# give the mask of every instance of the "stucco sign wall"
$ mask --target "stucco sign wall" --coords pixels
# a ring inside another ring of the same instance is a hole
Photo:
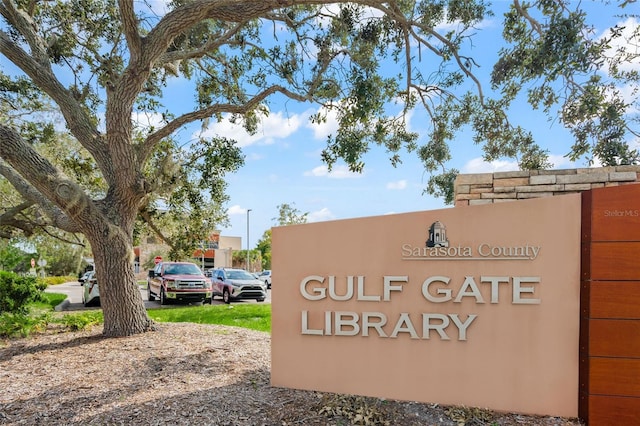
[[[533,414],[576,416],[578,400],[579,283],[580,262],[580,195],[569,195],[520,202],[431,211],[273,228],[272,243],[274,285],[272,300],[272,384],[276,386],[446,404],[474,406]]]

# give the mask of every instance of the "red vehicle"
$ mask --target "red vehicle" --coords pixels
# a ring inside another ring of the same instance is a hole
[[[148,300],[153,301],[159,299],[161,306],[174,301],[205,302],[210,303],[212,296],[212,285],[210,280],[205,276],[197,265],[189,262],[161,262],[156,265],[154,269],[149,271],[147,283]]]

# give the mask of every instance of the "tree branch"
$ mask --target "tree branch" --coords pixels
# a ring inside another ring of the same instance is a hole
[[[130,58],[131,62],[137,62],[141,52],[141,45],[142,45],[138,30],[138,22],[135,13],[132,0],[118,0],[119,8],[124,34],[129,48]]]
[[[521,5],[519,0],[513,0],[513,7],[517,10],[518,14],[527,20],[531,26],[532,29],[540,35],[544,34],[543,33],[542,27],[538,21],[530,16],[526,10]]]
[[[101,170],[108,171],[112,169],[111,161],[106,155],[101,144],[101,135],[91,123],[91,120],[82,106],[65,87],[61,84],[52,71],[48,60],[36,60],[37,56],[32,57],[15,43],[10,38],[5,32],[0,30],[0,52],[32,79],[34,83],[56,102],[60,109],[71,132],[76,138],[94,157]],[[34,38],[38,36],[34,32],[30,37]]]
[[[196,49],[182,51],[178,50],[164,53],[157,61],[158,64],[163,64],[190,59],[195,59],[203,57],[210,52],[215,50],[225,44],[228,44],[232,37],[238,33],[244,26],[245,22],[241,22],[236,24],[229,30],[217,37],[204,44],[204,45]]]
[[[52,221],[51,225],[68,232],[79,232],[80,230],[76,224],[71,222],[63,211],[51,203],[38,191],[25,180],[8,165],[0,159],[0,175],[4,176],[27,201],[38,205],[46,216]]]
[[[75,245],[83,247],[86,247],[86,244],[80,241],[79,242],[76,235],[76,240],[76,241],[71,240],[59,235],[53,233],[49,231],[46,227],[42,227],[42,231],[51,237],[68,244]],[[75,236],[75,234],[71,234]]]
[[[165,126],[157,131],[149,135],[146,139],[138,148],[138,159],[144,162],[152,151],[156,144],[166,137],[170,135],[179,128],[189,123],[208,118],[216,114],[222,113],[243,114],[253,110],[263,101],[269,96],[277,92],[281,93],[290,98],[300,101],[308,101],[310,98],[306,95],[295,93],[279,85],[275,85],[270,87],[256,95],[242,105],[224,104],[218,104],[196,111],[191,112],[183,115],[170,122]]]
[[[21,220],[16,218],[16,216],[34,204],[33,202],[27,201],[11,208],[0,215],[0,227],[9,227],[16,228],[22,230],[27,237],[33,234],[34,227],[36,226],[32,223],[27,221]]]
[[[165,236],[159,228],[155,224],[152,217],[151,217],[146,209],[140,210],[140,216],[144,221],[171,249],[175,249],[175,245],[172,240]]]
[[[0,123],[0,171],[24,198],[41,206],[57,227],[70,232],[78,232],[82,226],[92,225],[88,218],[99,213],[95,209],[91,201],[77,184],[61,176],[55,167],[24,141],[16,131]],[[21,176],[30,176],[29,183]]]
[[[30,47],[34,58],[43,66],[48,66],[48,54],[47,56],[45,45],[40,37],[36,33],[37,28],[36,25],[32,19],[24,10],[15,8],[16,3],[9,1],[3,1],[0,7],[0,14],[23,35]]]

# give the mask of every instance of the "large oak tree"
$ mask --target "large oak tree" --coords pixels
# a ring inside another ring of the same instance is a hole
[[[546,157],[527,132],[508,119],[507,108],[525,84],[534,90],[528,97],[549,112],[557,104],[577,133],[576,155],[591,153],[598,142],[588,135],[607,135],[612,161],[634,159],[623,138],[632,130],[625,119],[625,105],[612,104],[604,82],[596,78],[606,46],[589,34],[583,15],[569,9],[570,1],[540,0],[522,4],[516,0],[505,22],[505,40],[510,43],[495,68],[492,81],[501,98],[488,100],[476,74],[477,66],[468,43],[476,28],[492,12],[484,0],[354,1],[348,3],[322,0],[174,0],[162,11],[151,9],[150,3],[127,0],[2,0],[0,103],[0,174],[15,188],[22,202],[3,212],[25,212],[52,227],[84,235],[93,249],[105,320],[104,335],[117,337],[152,330],[132,270],[134,231],[139,217],[153,227],[159,200],[196,224],[223,220],[224,172],[237,170],[243,158],[229,135],[183,141],[185,127],[230,117],[254,132],[260,115],[268,112],[270,98],[322,105],[312,121],[323,122],[331,111],[336,114],[340,129],[329,138],[322,157],[330,166],[342,158],[354,172],[363,169],[361,157],[373,144],[385,148],[396,165],[401,150],[415,150],[430,172],[444,166],[451,156],[448,143],[460,128],[470,127],[489,158],[516,156],[523,168],[545,167]],[[42,152],[59,143],[63,131],[83,148],[63,168]],[[430,134],[420,135],[407,131],[406,114],[416,108],[426,111],[432,122]],[[162,98],[167,87],[177,80],[193,82],[193,94],[179,100]],[[446,173],[433,179],[431,191],[449,187],[454,173]],[[103,182],[97,189],[83,180],[93,165]],[[9,220],[16,214],[2,215],[0,226],[29,225]],[[135,118],[146,115],[155,118],[142,127]],[[616,76],[637,83],[637,74]],[[586,92],[577,77],[590,79]],[[202,209],[202,204],[215,205],[209,212]],[[602,121],[602,110],[610,114]],[[199,189],[208,188],[206,198]]]

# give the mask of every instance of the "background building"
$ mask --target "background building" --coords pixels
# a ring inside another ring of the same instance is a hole
[[[191,260],[203,269],[208,269],[216,267],[232,267],[233,252],[242,249],[242,237],[222,236],[217,232],[211,234],[207,240],[201,242],[200,247],[194,250]],[[135,273],[141,276],[146,276],[147,270],[152,268],[156,257],[167,259],[170,247],[161,240],[154,236],[150,236],[143,239],[140,245],[134,247],[135,262],[134,260]]]

